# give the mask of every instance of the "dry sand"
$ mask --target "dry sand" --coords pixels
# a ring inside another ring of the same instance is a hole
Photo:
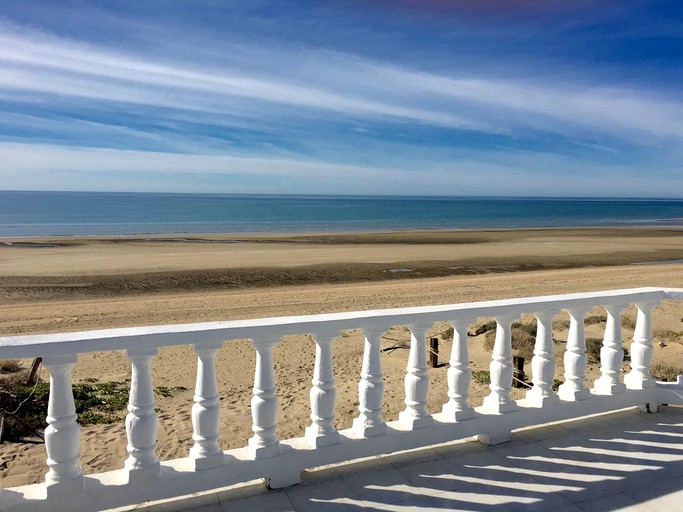
[[[0,246],[0,335],[81,330],[120,326],[192,322],[436,304],[644,286],[683,287],[683,264],[623,265],[643,261],[677,260],[683,258],[683,232],[672,230],[538,230],[441,233],[437,232],[245,237],[238,243],[157,240],[35,240],[26,245]],[[169,397],[157,396],[159,416],[158,454],[162,460],[185,456],[191,444],[190,418],[196,363],[190,346],[162,349],[153,366],[155,386],[182,387]],[[310,421],[309,392],[314,359],[314,344],[307,335],[285,337],[276,347],[275,360],[280,408],[278,421],[281,438],[300,436]],[[243,446],[251,433],[250,401],[255,353],[246,339],[228,342],[218,355],[218,378],[222,401],[221,444],[225,449]],[[336,411],[338,428],[347,428],[357,413],[357,386],[362,354],[362,337],[354,330],[342,332],[334,345],[334,363],[338,395]],[[124,426],[119,424],[83,426],[81,452],[86,474],[122,467],[126,455]],[[44,445],[38,441],[0,444],[0,469],[5,487],[41,481],[46,470]],[[398,326],[384,336],[382,359],[386,382],[384,418],[395,419],[403,406],[407,332]],[[666,301],[655,310],[654,326],[659,336],[667,336],[667,347],[655,349],[655,360],[683,366],[683,345],[664,331],[683,332],[683,304]],[[82,354],[73,374],[75,382],[95,376],[101,381],[126,381],[130,376],[129,362],[122,353]],[[435,412],[446,402],[446,365],[430,370],[429,410]],[[487,370],[491,355],[483,347],[483,336],[469,338],[472,370]],[[559,315],[554,333],[559,379],[563,377],[562,357],[567,331]],[[489,389],[473,381],[472,402],[477,406]],[[605,323],[588,326],[587,336],[602,337]],[[599,375],[598,365],[591,363],[588,370],[588,383]],[[450,340],[441,342],[441,360],[448,360]],[[624,328],[623,335],[627,348],[633,330]],[[447,329],[447,324],[434,325],[434,333]],[[525,391],[513,389],[514,398],[522,397]],[[634,319],[633,307],[624,316]],[[36,243],[59,246],[40,248]]]

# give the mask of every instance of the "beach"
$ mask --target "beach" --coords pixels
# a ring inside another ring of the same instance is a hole
[[[76,331],[115,327],[183,323],[429,305],[648,286],[683,287],[683,241],[683,230],[660,228],[549,229],[266,235],[219,235],[4,239],[0,249],[0,336]],[[153,364],[154,386],[172,389],[173,393],[156,395],[159,412],[158,454],[161,460],[186,456],[191,443],[191,411],[196,365],[191,346],[162,349]],[[314,360],[314,342],[304,333],[282,339],[275,349],[275,367],[280,405],[278,421],[280,438],[299,437],[310,422],[309,392]],[[222,400],[221,445],[225,449],[243,446],[251,435],[250,402],[253,382],[254,351],[248,340],[230,340],[218,354],[218,381]],[[363,336],[350,325],[334,343],[334,364],[337,390],[336,423],[339,429],[349,427],[357,411],[357,392]],[[85,473],[120,468],[126,456],[124,425],[120,423],[84,426],[81,433],[81,456]],[[389,329],[382,342],[382,362],[385,375],[384,420],[395,420],[403,406],[408,332],[400,327]],[[46,470],[44,444],[9,442],[0,447],[3,487],[42,481]],[[683,367],[683,342],[673,334],[683,332],[683,303],[665,302],[654,311],[653,327],[657,336],[668,336],[665,348],[655,347],[654,360]],[[122,352],[82,354],[74,371],[74,382],[95,378],[101,382],[124,382],[130,378],[130,363]],[[429,412],[437,412],[447,400],[446,365],[430,370]],[[470,357],[473,371],[487,370],[492,355],[484,347],[484,335],[469,337]],[[557,315],[554,329],[557,375],[561,379],[567,315]],[[488,386],[472,382],[471,401],[476,406],[488,392]],[[442,334],[440,358],[444,364],[449,357],[450,339]],[[602,337],[604,322],[587,326],[587,336]],[[590,363],[587,374],[589,385],[599,374],[599,364]],[[624,345],[628,347],[634,330],[624,323]],[[434,325],[432,335],[448,331],[446,322]],[[633,305],[624,312],[624,318],[635,319]],[[522,398],[525,390],[513,389],[513,397]],[[526,314],[522,321],[532,323],[533,317]],[[588,315],[605,314],[597,309]]]

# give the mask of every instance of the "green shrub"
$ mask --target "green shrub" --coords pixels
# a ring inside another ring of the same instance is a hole
[[[17,380],[7,379],[0,379],[0,403],[5,411],[14,412],[25,399],[26,401],[16,413],[5,415],[5,438],[10,439],[16,439],[42,431],[46,425],[47,408],[49,393],[49,384],[40,381],[36,386],[34,395],[30,398],[34,386],[26,386]]]
[[[169,397],[173,396],[173,392],[178,391],[185,391],[188,389],[183,386],[171,387],[163,386],[159,386],[154,389],[154,392],[160,396],[165,397]]]
[[[482,385],[486,385],[490,384],[490,372],[483,370],[476,370],[471,373],[473,381],[477,383]]]
[[[555,379],[554,378],[552,387],[553,391],[557,392],[559,389],[560,385],[564,384],[563,383],[563,381],[558,379]]]
[[[10,439],[19,439],[27,436],[38,435],[45,429],[49,394],[49,383],[40,381],[36,384],[34,392],[34,386],[27,386],[18,380],[6,379],[0,379],[0,403],[3,409],[12,412],[19,407],[18,411],[14,414],[5,416],[6,437]],[[73,384],[73,393],[78,422],[83,425],[98,423],[113,423],[122,420],[122,413],[128,404],[129,387],[123,383],[116,382],[94,383],[88,382]]]

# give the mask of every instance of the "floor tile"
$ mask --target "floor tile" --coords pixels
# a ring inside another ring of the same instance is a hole
[[[386,503],[397,503],[408,499],[415,495],[421,494],[418,488],[414,485],[397,469],[393,468],[367,474],[358,473],[346,475],[342,475],[342,478],[356,495],[363,500],[370,501],[376,501]]]
[[[321,510],[333,512],[338,511],[352,511],[364,508],[361,500],[346,483],[343,479],[339,478],[331,481],[316,484],[296,486],[286,490],[285,493],[294,507],[299,512],[317,511]]]
[[[272,491],[267,493],[236,500],[222,502],[223,512],[291,512],[296,510],[290,501],[287,495],[284,491]]]
[[[412,485],[416,486],[422,494],[429,495],[433,495],[438,494],[444,491],[452,490],[468,486],[470,483],[460,478],[461,475],[453,464],[452,464],[443,459],[432,462],[424,462],[412,465],[406,465],[397,469],[410,481]]]
[[[639,503],[633,498],[623,493],[619,493],[579,503],[577,506],[582,510],[588,512],[602,512],[610,510],[628,511],[626,510],[635,511],[648,512],[649,508]]]
[[[375,512],[375,511],[398,512],[416,512],[432,510],[435,508],[432,501],[427,496],[421,495],[415,495],[399,503],[387,503],[371,501],[363,501],[363,504],[367,507],[366,510]]]
[[[474,484],[461,489],[443,492],[429,498],[435,508],[449,510],[464,510],[476,512],[508,512],[512,510],[502,503],[496,496],[491,494],[489,489],[485,485]]]

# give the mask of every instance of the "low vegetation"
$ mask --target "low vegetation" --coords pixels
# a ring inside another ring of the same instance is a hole
[[[472,380],[478,384],[482,385],[486,385],[490,384],[490,371],[482,370],[476,370],[471,373]]]
[[[5,374],[9,374],[16,373],[22,370],[21,364],[16,360],[4,360],[0,362],[0,373]]]
[[[683,342],[683,331],[676,331],[664,329],[656,329],[653,333],[653,337],[656,341],[663,342]]]
[[[677,380],[678,375],[683,374],[683,369],[674,366],[661,363],[654,363],[651,368],[651,374],[656,380],[666,382],[673,382]]]
[[[536,324],[527,324],[516,322],[511,326],[512,350],[518,355],[526,359],[531,359],[533,355],[533,351],[535,343],[537,328]],[[486,336],[484,340],[484,346],[487,351],[492,351],[495,343],[495,328],[486,332]]]
[[[585,339],[586,345],[586,352],[587,358],[589,363],[600,363],[600,352],[602,345],[603,339],[590,337]]]
[[[585,317],[584,322],[584,326],[596,325],[607,322],[607,315],[593,315]],[[636,319],[626,315],[621,316],[621,327],[624,328],[634,330],[636,326]],[[558,319],[553,322],[553,330],[567,330],[570,326],[570,319]]]
[[[5,439],[19,439],[36,435],[41,436],[45,428],[49,395],[49,383],[40,381],[35,386],[28,386],[15,376],[0,379],[0,403],[5,412]],[[129,384],[124,382],[98,382],[94,378],[72,385],[78,424],[85,425],[115,423],[124,419],[129,398]],[[183,387],[168,387],[160,386],[154,390],[157,395],[170,398],[176,391],[187,390]]]

